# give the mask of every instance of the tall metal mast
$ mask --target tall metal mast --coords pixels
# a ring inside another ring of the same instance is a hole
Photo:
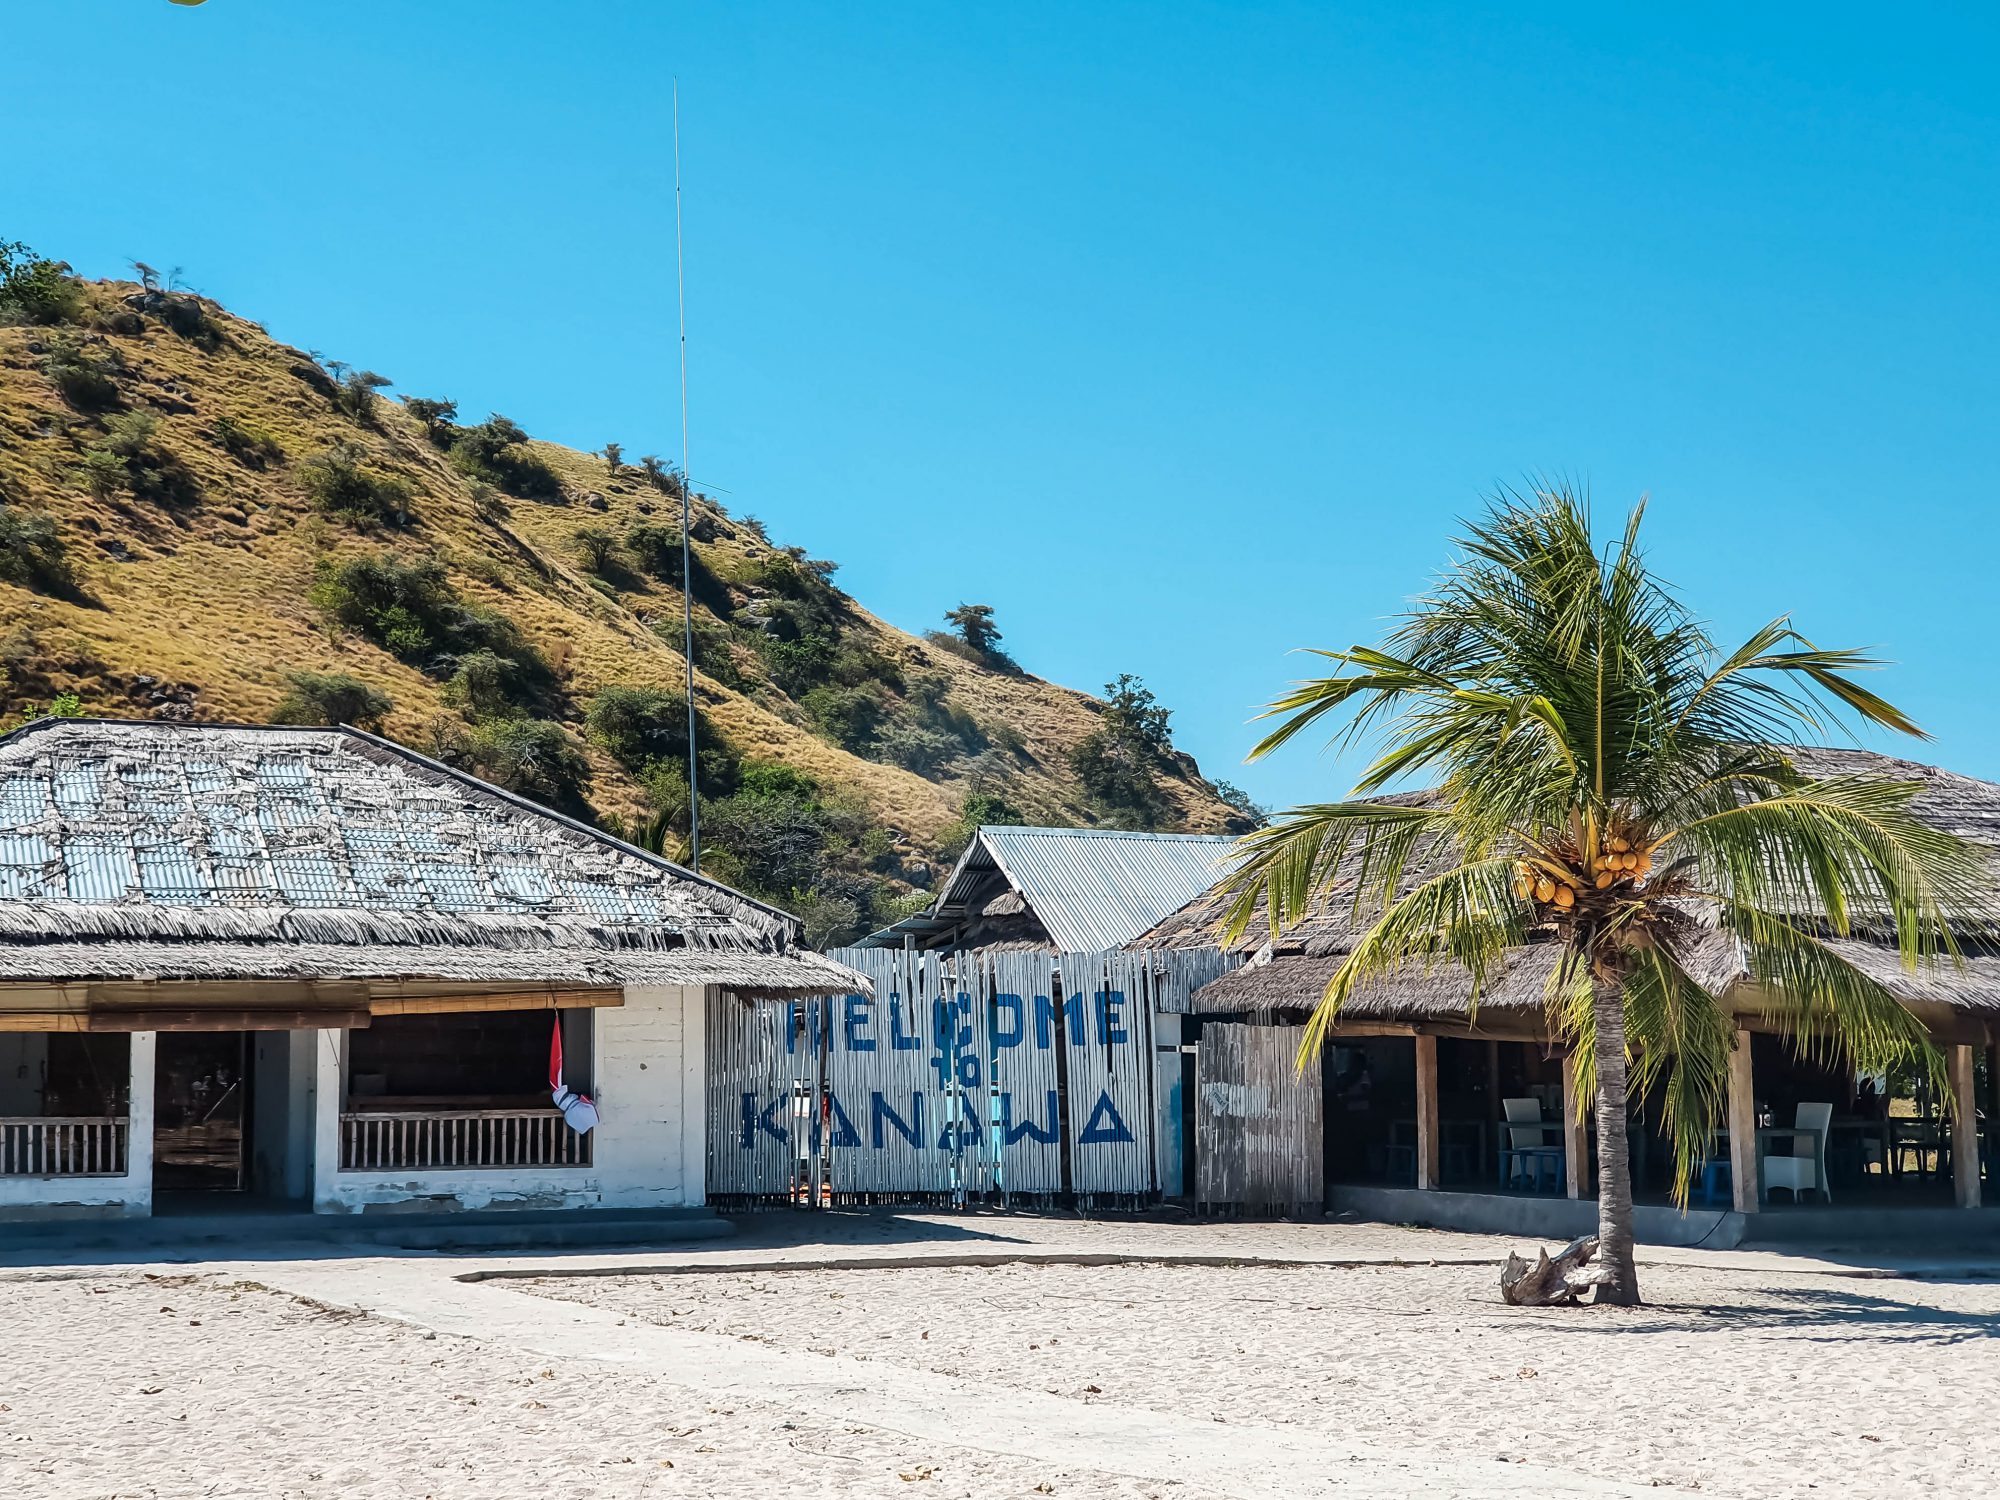
[[[681,497],[685,682],[687,726],[687,776],[690,793],[690,868],[699,874],[701,850],[697,744],[692,590],[691,519],[687,355],[678,90],[677,76],[673,84],[674,185],[682,436]]]

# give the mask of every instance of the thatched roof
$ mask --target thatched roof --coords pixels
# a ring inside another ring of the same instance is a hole
[[[803,949],[797,919],[584,825],[362,731],[45,719],[0,739],[0,980],[386,978],[573,984],[716,984],[767,996],[853,990],[858,975]]]
[[[1274,941],[1260,918],[1231,946],[1247,963],[1198,990],[1190,1003],[1194,1012],[1208,1014],[1306,1009],[1314,1005],[1373,914],[1356,910],[1352,883],[1337,886],[1318,900],[1309,914]],[[1800,769],[1814,776],[1861,775],[1924,783],[1913,810],[1928,823],[1994,850],[2000,863],[2000,785],[1922,764],[1857,750],[1815,748],[1793,752]],[[2000,1013],[2000,957],[1979,955],[1906,969],[1892,944],[1859,936],[1831,941],[1834,948],[1906,1003],[1941,1006],[1982,1016]],[[1358,1019],[1404,1022],[1466,1019],[1472,1010],[1472,985],[1462,970],[1446,962],[1428,969],[1412,968],[1367,987],[1353,997],[1342,1014]],[[1554,950],[1531,945],[1511,955],[1477,999],[1477,1010],[1519,1014],[1540,1009]],[[1127,945],[1133,949],[1215,947],[1230,902],[1211,890]],[[1732,939],[1711,930],[1684,957],[1699,981],[1719,993],[1748,976]],[[1435,800],[1435,792],[1418,792],[1382,799],[1408,806]],[[1413,861],[1413,879],[1423,862]]]

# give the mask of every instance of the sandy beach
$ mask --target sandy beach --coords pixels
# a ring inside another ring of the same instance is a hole
[[[1644,1268],[1651,1305],[1634,1311],[1506,1309],[1494,1292],[1499,1242],[1372,1226],[1146,1226],[986,1220],[980,1234],[926,1238],[924,1225],[829,1219],[826,1241],[728,1242],[676,1252],[520,1257],[325,1255],[167,1266],[0,1270],[0,1494],[98,1500],[120,1497],[437,1497],[742,1495],[1175,1497],[1499,1495],[1984,1496],[2000,1490],[2000,1359],[2000,1286],[1830,1273],[1827,1264],[1768,1255],[1678,1254]],[[1345,1261],[1340,1264],[1170,1264],[1158,1257],[1228,1254]],[[1046,1263],[867,1265],[975,1254],[1041,1256]],[[838,1256],[851,1268],[785,1268]],[[1131,1262],[1076,1265],[1111,1249]]]

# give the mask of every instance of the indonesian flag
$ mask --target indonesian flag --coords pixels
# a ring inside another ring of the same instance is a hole
[[[586,1135],[598,1122],[598,1111],[589,1097],[570,1091],[563,1082],[563,1049],[560,1017],[556,1016],[552,1031],[549,1066],[549,1081],[554,1104],[563,1114],[567,1123],[578,1135]]]

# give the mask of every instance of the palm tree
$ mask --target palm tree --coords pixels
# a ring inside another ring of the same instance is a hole
[[[1762,1012],[1810,1049],[1844,1052],[1866,1071],[1904,1067],[1945,1082],[1941,1055],[1919,1021],[1824,941],[1860,925],[1892,930],[1906,965],[1955,952],[1953,930],[1991,889],[1975,848],[1916,819],[1910,806],[1920,786],[1863,775],[1809,776],[1790,752],[1857,721],[1921,736],[1909,717],[1853,680],[1874,658],[1812,645],[1782,615],[1727,654],[1646,566],[1637,544],[1643,502],[1600,554],[1583,501],[1559,491],[1503,496],[1460,544],[1462,554],[1379,647],[1322,652],[1338,669],[1287,694],[1264,715],[1284,720],[1251,754],[1262,757],[1323,720],[1345,720],[1337,746],[1368,736],[1381,749],[1347,801],[1298,808],[1243,840],[1244,860],[1228,883],[1232,937],[1263,913],[1275,936],[1342,881],[1369,924],[1326,988],[1307,1029],[1301,1066],[1320,1048],[1349,995],[1403,965],[1459,964],[1470,974],[1472,995],[1508,951],[1532,942],[1557,945],[1545,1001],[1553,1030],[1573,1047],[1580,1091],[1594,1091],[1598,1133],[1599,1302],[1637,1303],[1626,1126],[1629,1091],[1659,1091],[1677,1159],[1676,1196],[1682,1202],[1722,1108],[1734,1023],[1723,995],[1702,987],[1687,961],[1703,935],[1731,934]],[[1366,800],[1393,783],[1424,774],[1435,779],[1435,797]]]

